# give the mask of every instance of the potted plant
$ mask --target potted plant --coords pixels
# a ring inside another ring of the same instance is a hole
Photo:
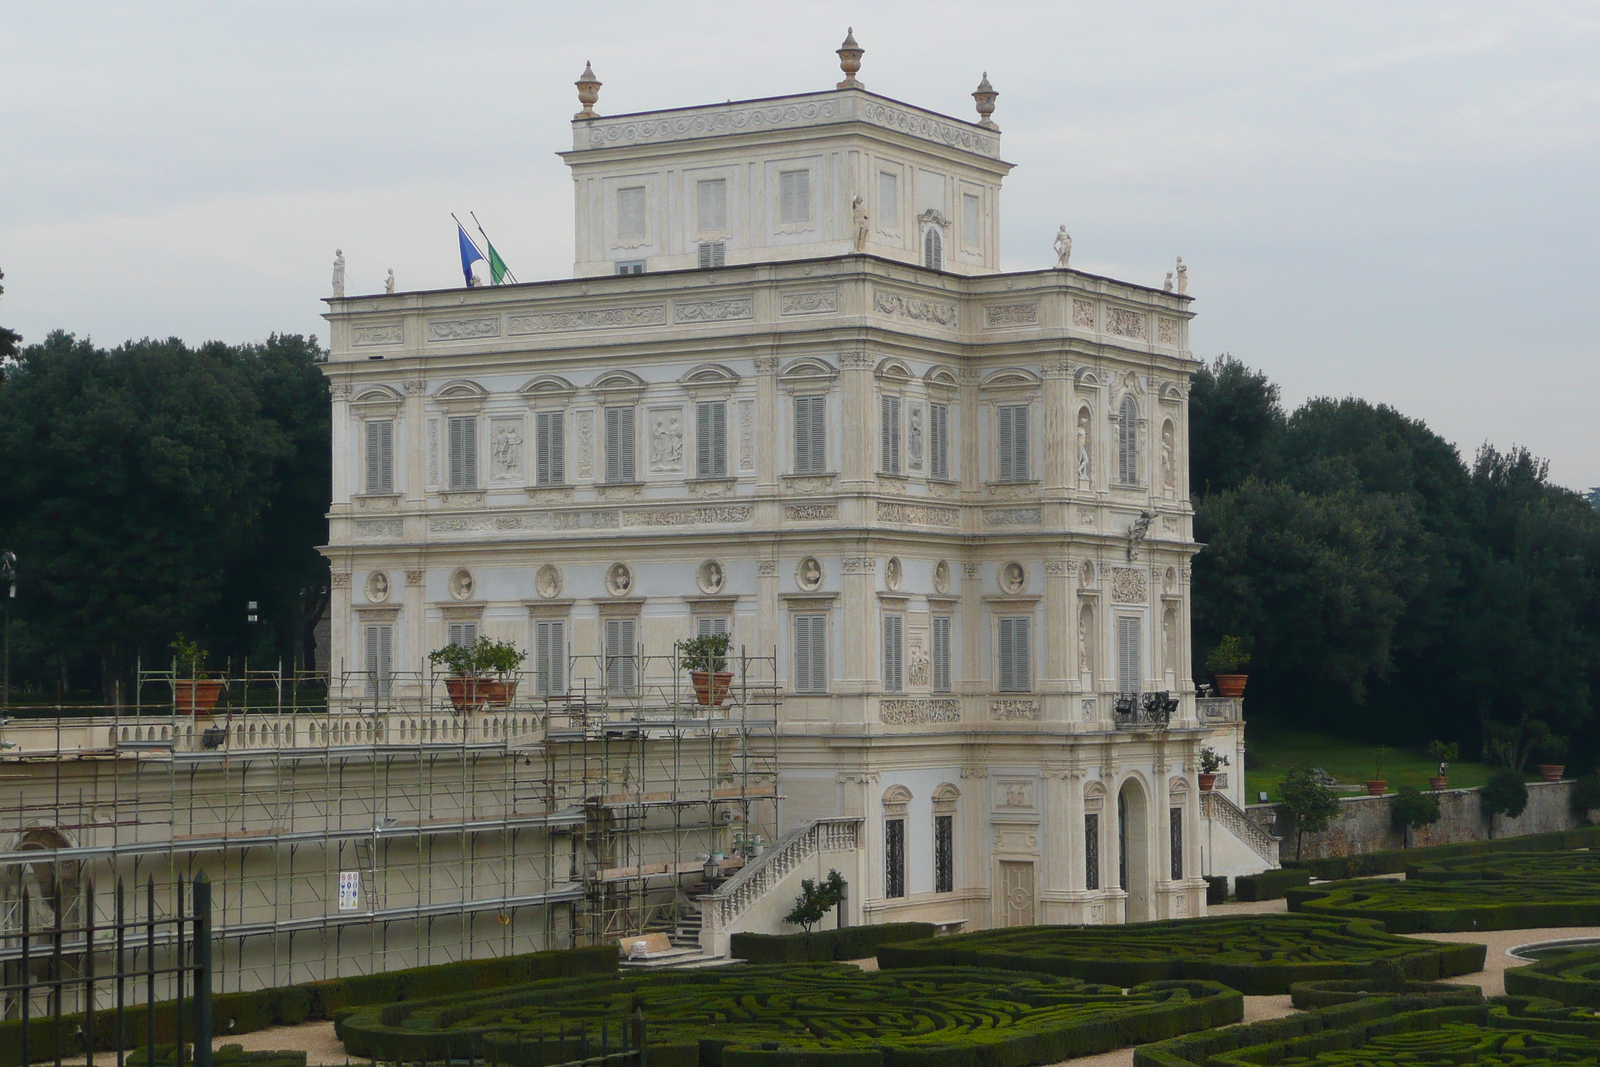
[[[1448,764],[1459,757],[1459,745],[1453,742],[1448,744],[1435,739],[1429,745],[1427,751],[1434,758],[1440,761],[1438,767],[1438,774],[1428,779],[1431,790],[1437,792],[1448,788]]]
[[[1229,760],[1226,756],[1215,751],[1208,745],[1203,745],[1199,752],[1198,759],[1200,769],[1198,775],[1199,787],[1201,791],[1211,791],[1214,787],[1220,768],[1229,765]]]
[[[199,642],[191,640],[179,632],[170,646],[174,654],[173,684],[175,709],[179,713],[195,714],[212,712],[225,685],[224,680],[206,676],[204,666],[208,651]]]
[[[1568,739],[1564,736],[1552,733],[1546,733],[1537,746],[1539,753],[1543,760],[1537,767],[1544,782],[1556,782],[1560,781],[1565,769],[1564,761],[1568,750]]]
[[[1375,769],[1373,778],[1365,783],[1369,796],[1382,796],[1387,789],[1387,782],[1382,777],[1382,768],[1392,750],[1386,746],[1379,748],[1375,756]]]
[[[730,635],[712,633],[678,642],[681,667],[689,672],[695,691],[698,705],[706,707],[720,706],[726,698],[733,675],[727,668],[727,656],[730,645]]]
[[[1251,659],[1244,640],[1236,636],[1225,635],[1209,653],[1204,666],[1213,675],[1219,697],[1236,698],[1242,697],[1247,683],[1248,675],[1239,672]]]
[[[446,681],[447,692],[453,706],[458,709],[508,705],[515,697],[519,680],[510,677],[526,659],[526,655],[508,642],[495,641],[481,635],[478,640],[468,645],[448,645],[429,654],[430,663],[450,671]]]

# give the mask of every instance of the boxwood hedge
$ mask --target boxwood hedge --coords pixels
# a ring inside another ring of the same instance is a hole
[[[272,1026],[331,1019],[339,1009],[470,990],[483,990],[544,979],[616,972],[618,956],[616,948],[608,945],[465,961],[246,992],[217,994],[213,998],[213,1028],[216,1035],[243,1034]],[[61,1017],[59,1032],[54,1017],[30,1019],[30,1052],[35,1060],[54,1057],[58,1041],[62,1056],[76,1056],[84,1052],[83,1016],[74,1014]],[[121,1026],[126,1047],[141,1047],[149,1040],[147,1018],[153,1018],[157,1044],[172,1044],[178,1036],[176,1002],[158,1002],[151,1017],[145,1004],[129,1004],[125,1010]],[[20,1067],[22,1022],[13,1019],[0,1022],[0,1067]],[[94,1015],[94,1047],[100,1051],[115,1050],[119,1024],[113,1012],[101,1010]],[[184,1001],[183,1030],[189,1033],[191,1002]]]
[[[869,973],[845,964],[808,964],[777,966],[738,965],[706,970],[621,973],[613,977],[546,981],[499,992],[370,1007],[342,1014],[336,1026],[350,1056],[396,1062],[477,1060],[517,1067],[540,1067],[598,1053],[603,1030],[611,1048],[636,1014],[643,1020],[649,1061],[654,1067],[1009,1067],[1051,1063],[1240,1020],[1243,1000],[1235,991],[1207,982],[1155,982],[1129,990],[1046,975],[944,968]]]
[[[1503,977],[1507,994],[1544,998],[1568,1005],[1600,1009],[1600,949],[1578,949],[1526,966],[1508,969]]]
[[[1600,846],[1600,825],[1564,831],[1412,849],[1381,851],[1359,855],[1330,857],[1306,860],[1284,860],[1283,867],[1307,870],[1315,878],[1328,880],[1401,873],[1411,865],[1419,865],[1447,859],[1513,852],[1537,852],[1562,851]]]
[[[1311,878],[1310,872],[1300,869],[1273,869],[1253,875],[1242,875],[1235,878],[1234,893],[1238,901],[1261,901],[1283,898],[1288,888],[1307,885]]]
[[[1592,883],[1600,883],[1600,851],[1576,850],[1577,851],[1520,853],[1451,859],[1407,865],[1406,880],[1442,882],[1483,880],[1487,881],[1512,880],[1584,879]]]
[[[1038,926],[990,930],[882,947],[877,956],[881,967],[969,966],[1040,972],[1126,986],[1153,981],[1182,979],[1218,981],[1247,994],[1283,994],[1297,981],[1367,977],[1376,961],[1392,961],[1409,980],[1432,980],[1481,970],[1486,956],[1485,946],[1434,943],[1390,936],[1379,923],[1298,915],[1250,915],[1106,926]]]
[[[1600,883],[1587,879],[1552,880],[1431,882],[1417,881],[1381,881],[1349,882],[1307,887],[1290,894],[1289,910],[1307,915],[1377,920],[1393,933],[1480,931],[1542,927],[1600,925]]]
[[[1376,996],[1424,996],[1438,998],[1450,1003],[1478,1003],[1484,999],[1482,990],[1478,986],[1451,983],[1402,981],[1392,984],[1362,979],[1294,983],[1290,991],[1291,1000],[1294,1007],[1301,1010],[1314,1010],[1354,1003]]]
[[[809,962],[826,962],[862,959],[874,955],[881,945],[903,941],[922,940],[933,936],[938,928],[933,923],[906,922],[869,926],[848,927],[834,930],[775,935],[736,933],[730,938],[730,955],[754,963]]]

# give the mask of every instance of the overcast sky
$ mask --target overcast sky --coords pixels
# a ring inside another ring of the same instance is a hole
[[[0,3],[0,321],[35,341],[57,327],[109,344],[144,335],[246,341],[277,331],[328,334],[320,316],[335,247],[345,250],[351,292],[377,291],[391,266],[402,290],[461,284],[451,213],[475,210],[522,281],[568,276],[572,260],[571,184],[555,152],[569,146],[575,78],[589,59],[604,83],[597,111],[608,114],[830,88],[839,77],[834,51],[850,24],[866,53],[860,77],[870,90],[963,118],[974,118],[970,93],[985,70],[996,88],[1004,158],[1017,164],[1002,194],[1002,259],[1007,270],[1048,267],[1057,224],[1073,232],[1075,268],[1156,285],[1180,253],[1190,266],[1196,356],[1227,352],[1270,373],[1292,406],[1312,395],[1359,395],[1424,419],[1469,455],[1481,443],[1522,444],[1551,459],[1553,479],[1577,489],[1600,484],[1600,324],[1594,292],[1600,285],[1600,3],[1085,3],[538,3],[55,3]]]

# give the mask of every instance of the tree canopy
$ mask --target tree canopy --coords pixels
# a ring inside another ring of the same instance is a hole
[[[1600,515],[1582,495],[1549,483],[1547,464],[1520,448],[1481,447],[1470,464],[1422,422],[1364,400],[1316,398],[1285,414],[1267,377],[1224,355],[1196,375],[1191,396],[1191,486],[1196,508],[1196,538],[1208,546],[1195,558],[1195,663],[1225,635],[1244,635],[1252,646],[1252,719],[1288,721],[1338,734],[1365,733],[1404,743],[1451,738],[1521,768],[1536,744],[1553,733],[1569,735],[1591,755],[1598,747],[1593,693],[1600,676]]]

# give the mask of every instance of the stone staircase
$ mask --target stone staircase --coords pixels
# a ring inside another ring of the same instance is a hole
[[[1277,868],[1280,864],[1280,840],[1252,819],[1223,793],[1216,791],[1201,792],[1201,811],[1204,818],[1214,821],[1255,852],[1269,868]]]

